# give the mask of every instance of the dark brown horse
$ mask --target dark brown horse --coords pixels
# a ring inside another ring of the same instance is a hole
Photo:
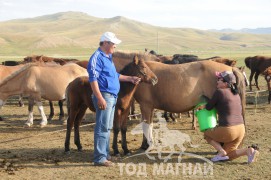
[[[80,142],[79,126],[87,108],[88,108],[92,111],[95,111],[91,98],[92,93],[90,84],[87,77],[79,77],[69,84],[66,90],[66,96],[68,112],[67,126],[67,130],[65,144],[65,152],[70,152],[70,136],[72,128],[74,127],[74,141],[79,151],[83,148]],[[133,85],[132,83],[122,82],[116,106],[115,114],[114,127],[114,132],[122,126],[121,122],[124,122],[123,117],[127,118],[132,97],[138,85]],[[150,70],[143,60],[139,60],[137,56],[135,56],[132,63],[130,63],[123,68],[124,69],[119,72],[124,75],[137,76],[141,78],[141,82],[152,83],[153,85],[157,83],[157,78],[154,73]],[[126,143],[126,137],[124,137]]]
[[[261,74],[263,74],[267,83],[268,91],[269,91],[268,102],[270,105],[271,97],[271,67],[269,67]]]
[[[254,75],[255,73],[255,84],[258,90],[260,90],[259,86],[258,85],[258,76],[262,73],[269,67],[271,66],[271,59],[270,57],[260,56],[255,56],[253,57],[248,57],[244,60],[246,65],[251,71],[249,79],[250,89],[251,92],[252,90],[252,85],[251,83]]]
[[[155,62],[149,62],[146,63],[159,79],[158,84],[154,87],[149,86],[144,84],[140,84],[135,92],[134,97],[140,105],[142,116],[144,134],[147,134],[147,138],[145,135],[141,148],[145,149],[153,143],[152,134],[152,118],[154,109],[159,109],[177,113],[184,112],[192,109],[206,98],[211,98],[216,89],[216,83],[217,79],[215,75],[214,75],[216,71],[233,71],[237,78],[237,83],[242,102],[243,116],[245,115],[245,89],[244,76],[237,68],[233,68],[229,66],[211,61],[202,61],[177,65],[173,66]]]

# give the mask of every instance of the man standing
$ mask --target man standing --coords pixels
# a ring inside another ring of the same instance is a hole
[[[114,116],[115,106],[117,100],[117,96],[120,88],[120,84],[119,81],[123,81],[130,82],[135,84],[139,83],[141,79],[135,76],[128,76],[122,75],[116,72],[116,69],[112,59],[112,54],[117,44],[122,42],[116,37],[114,33],[110,32],[105,32],[101,37],[99,47],[93,54],[90,58],[87,69],[89,74],[89,79],[93,93],[92,98],[96,111],[96,123],[94,131],[94,165],[101,166],[111,166],[115,164],[110,161],[111,157],[109,151],[110,153],[110,130],[112,129]]]

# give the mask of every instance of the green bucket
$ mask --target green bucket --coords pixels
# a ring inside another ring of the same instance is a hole
[[[217,115],[216,117],[217,112],[215,108],[213,108],[213,109],[209,111],[210,110],[204,109],[196,111],[196,113],[195,114],[198,120],[199,125],[200,129],[201,133],[202,132],[208,129],[213,128],[217,125]],[[200,106],[205,104],[207,103],[201,103],[197,105],[195,109]]]

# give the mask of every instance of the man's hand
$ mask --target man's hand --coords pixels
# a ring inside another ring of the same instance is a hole
[[[136,76],[131,76],[131,78],[130,82],[131,82],[136,85],[140,83],[141,80],[142,79]]]
[[[107,105],[107,104],[103,97],[101,97],[100,99],[99,97],[97,104],[99,109],[104,110],[106,109]]]

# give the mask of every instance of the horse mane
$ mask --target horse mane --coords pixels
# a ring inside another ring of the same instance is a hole
[[[127,53],[119,51],[117,51],[113,53],[113,58],[115,57],[122,58],[133,59],[133,57],[137,55],[139,59],[144,59],[146,61],[157,61],[155,60],[160,59],[154,55],[150,54],[142,53],[130,52],[132,53]]]
[[[246,93],[245,95],[246,89],[244,79],[244,77],[240,70],[238,68],[234,67],[232,69],[234,74],[236,77],[236,83],[238,90],[238,94],[240,95],[242,108],[242,113],[244,121],[245,126],[246,125],[245,120],[245,114],[246,98]]]
[[[133,62],[131,62],[125,66],[120,72],[120,74],[127,75],[130,71],[130,67],[131,67]]]
[[[220,56],[215,56],[211,57],[202,59],[200,60],[210,60],[214,59],[221,58]]]
[[[32,55],[34,56],[29,56],[25,57],[23,62],[21,63],[25,63],[30,62],[27,60],[31,59],[31,62],[55,62],[59,64],[63,65],[70,62],[76,62],[80,60],[74,59],[61,58],[57,58],[41,55]]]
[[[12,73],[0,82],[0,87],[5,84],[10,80],[22,72],[28,69],[33,66],[37,66],[40,64],[34,63],[29,63],[27,64],[18,70]]]

